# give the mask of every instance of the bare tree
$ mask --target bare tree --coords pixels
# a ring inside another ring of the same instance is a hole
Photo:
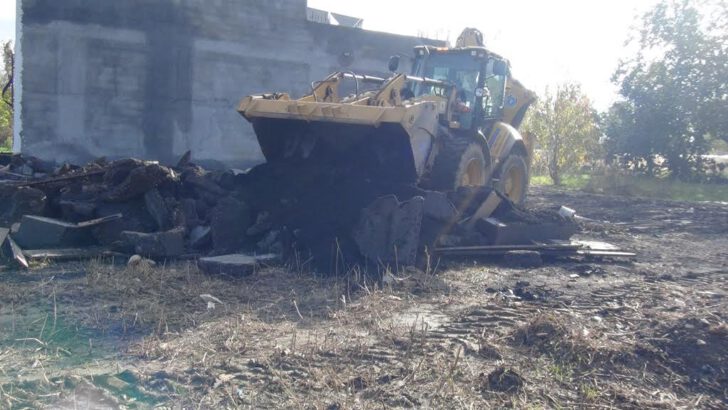
[[[0,67],[0,82],[1,92],[0,97],[2,100],[0,103],[0,150],[9,150],[11,147],[13,131],[13,79],[14,57],[13,46],[12,41],[9,40],[2,43],[2,67]]]

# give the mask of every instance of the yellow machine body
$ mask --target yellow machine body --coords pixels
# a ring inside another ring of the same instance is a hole
[[[238,110],[253,126],[266,161],[325,161],[333,166],[347,166],[353,157],[364,156],[371,160],[371,168],[404,181],[426,184],[439,169],[450,169],[444,164],[437,164],[439,156],[450,149],[451,141],[467,148],[468,143],[480,144],[485,159],[476,156],[483,173],[477,184],[490,183],[498,174],[498,167],[512,155],[521,155],[529,162],[527,144],[517,129],[528,107],[535,99],[534,94],[510,76],[510,66],[506,60],[483,47],[481,34],[475,29],[465,29],[455,48],[440,48],[425,46],[415,48],[415,67],[412,75],[397,74],[384,78],[337,72],[314,84],[310,94],[295,100],[285,93],[276,93],[247,96],[239,103]],[[439,186],[438,189],[454,188],[467,178],[455,175],[455,186]],[[355,84],[355,92],[340,95],[345,83],[348,88]],[[468,164],[455,165],[452,172],[463,172]]]

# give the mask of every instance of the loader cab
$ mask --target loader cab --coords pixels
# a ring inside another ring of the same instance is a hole
[[[507,61],[481,47],[469,47],[453,49],[422,46],[415,48],[415,58],[412,75],[417,77],[437,80],[452,84],[456,89],[457,100],[453,110],[461,129],[478,129],[502,116],[506,85],[509,72]],[[434,95],[448,98],[448,91],[442,87],[414,82],[411,86],[415,97]]]
[[[482,87],[486,90],[488,98],[484,98],[481,102],[482,106],[482,114],[485,119],[498,119],[502,118],[505,99],[505,94],[507,81],[509,74],[508,63],[504,60],[496,58],[489,58],[486,64]]]

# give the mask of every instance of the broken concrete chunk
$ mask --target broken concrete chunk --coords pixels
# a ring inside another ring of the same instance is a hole
[[[201,271],[208,274],[225,274],[235,276],[242,276],[250,274],[254,272],[256,268],[263,264],[272,262],[278,258],[278,255],[273,254],[257,255],[235,254],[230,254],[213,257],[201,258],[198,261],[198,266]]]
[[[171,230],[162,232],[150,233],[133,232],[127,231],[121,233],[122,237],[128,245],[134,249],[136,253],[147,257],[156,258],[176,257],[185,253],[184,235],[185,233],[184,228],[176,228]]]
[[[171,222],[171,227],[186,227],[186,219],[183,212],[180,207],[178,202],[173,198],[169,197],[164,200],[169,210]]]
[[[198,166],[193,168],[188,168],[182,175],[182,180],[187,184],[195,189],[199,192],[200,191],[217,196],[223,196],[229,193],[221,188],[217,183],[206,177],[207,172]]]
[[[63,247],[86,246],[94,243],[94,239],[91,231],[93,227],[122,218],[121,214],[110,215],[110,216],[93,220],[77,223],[71,223],[56,219],[38,216],[26,215],[21,219],[20,227],[16,235],[16,240],[20,246],[31,249],[37,249]]]
[[[201,223],[197,210],[196,200],[189,198],[185,198],[180,201],[180,210],[184,218],[186,226],[191,229]]]
[[[416,261],[422,223],[424,201],[424,197],[415,197],[406,202],[400,204],[395,196],[389,195],[375,200],[371,205],[362,211],[359,223],[353,233],[354,239],[363,255],[373,261],[387,263],[399,263],[403,265],[413,265]]]
[[[424,215],[439,221],[448,222],[455,219],[457,211],[445,193],[434,191],[429,191],[425,194],[424,201]]]
[[[93,235],[98,242],[103,245],[111,245],[121,240],[121,234],[123,231],[144,232],[151,232],[156,228],[156,224],[153,219],[146,210],[144,202],[142,198],[124,203],[100,203],[96,211],[96,216],[103,217],[120,213],[125,216],[120,219],[106,223],[96,227],[93,231]]]
[[[147,211],[152,217],[157,225],[157,229],[163,231],[172,228],[173,224],[172,216],[164,199],[158,189],[152,189],[144,194],[144,199]]]
[[[217,204],[217,200],[210,206],[207,201],[202,198],[198,198],[200,199],[195,200],[195,208],[197,212],[201,219],[205,219],[205,222],[210,222],[212,218],[211,211],[213,207]]]
[[[74,217],[83,217],[88,218],[93,216],[97,206],[95,202],[82,201],[64,200],[60,200],[59,204],[63,212],[64,218],[67,217],[69,218]]]
[[[44,191],[29,187],[20,187],[0,186],[0,198],[4,198],[0,203],[0,223],[12,223],[18,221],[24,214],[42,215],[45,211],[48,200]]]
[[[375,261],[385,258],[387,259],[391,253],[389,249],[389,240],[391,228],[391,222],[392,216],[399,207],[399,202],[395,195],[387,195],[376,200],[362,211],[359,222],[353,233],[353,237],[358,246],[361,253],[366,257]]]
[[[442,242],[441,237],[451,234],[453,230],[457,228],[458,212],[445,194],[440,192],[428,191],[423,195],[425,199],[423,213],[423,218],[420,235],[420,248],[433,249],[438,241]]]
[[[255,223],[251,227],[247,229],[246,234],[249,236],[256,236],[263,233],[269,231],[272,227],[272,223],[271,218],[269,212],[263,211],[258,214]]]
[[[403,265],[414,265],[416,261],[419,244],[420,234],[423,214],[424,198],[418,196],[404,202],[395,214],[392,221],[393,225],[390,239],[395,250],[396,248],[396,261]]]
[[[13,207],[11,214],[14,217],[18,217],[23,214],[40,214],[44,212],[47,204],[47,199],[46,194],[42,191],[34,188],[26,187],[20,187],[12,197]]]
[[[217,250],[221,252],[234,252],[243,248],[247,242],[246,232],[252,221],[250,210],[246,204],[231,197],[227,197],[219,201],[218,205],[212,211],[211,225],[213,246]]]
[[[475,224],[476,230],[488,238],[493,245],[530,244],[534,242],[553,240],[568,240],[572,235],[576,233],[578,226],[572,223],[558,222],[550,222],[546,221],[537,223],[509,222],[505,223],[501,220],[497,218],[491,217],[492,218],[480,219]]]
[[[112,162],[105,171],[103,176],[103,180],[105,184],[112,186],[120,184],[128,177],[130,172],[134,169],[144,166],[145,162],[141,160],[133,158],[125,158]]]
[[[104,194],[103,199],[109,202],[123,202],[140,196],[159,185],[163,181],[168,178],[173,178],[174,174],[170,169],[155,163],[152,163],[132,169],[129,173],[125,180]]]

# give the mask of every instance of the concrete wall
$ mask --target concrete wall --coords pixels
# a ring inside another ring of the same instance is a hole
[[[81,162],[99,156],[117,157],[132,156],[171,162],[190,148],[197,161],[217,161],[230,166],[245,167],[261,161],[262,157],[251,127],[234,109],[244,95],[269,91],[286,91],[297,97],[305,94],[313,81],[333,71],[348,69],[371,74],[384,72],[389,55],[398,53],[410,56],[413,45],[423,43],[421,39],[319,24],[306,21],[306,0],[18,0],[18,40],[20,53],[17,76],[21,83],[16,101],[19,119],[18,136],[23,152],[43,158]]]

